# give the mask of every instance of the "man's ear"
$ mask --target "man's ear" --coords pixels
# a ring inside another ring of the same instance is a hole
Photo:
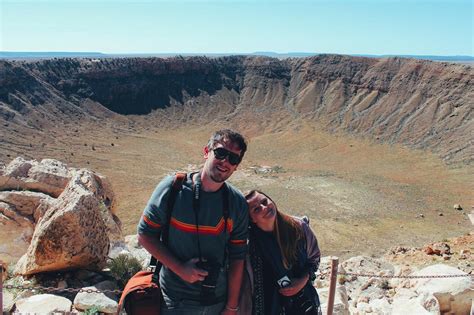
[[[209,149],[206,145],[203,150],[204,154],[204,158],[207,159],[209,154]]]

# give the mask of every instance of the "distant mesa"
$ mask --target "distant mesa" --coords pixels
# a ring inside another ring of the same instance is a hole
[[[40,59],[57,58],[73,58],[77,57],[82,58],[92,58],[105,57],[108,55],[98,52],[40,52],[18,52],[0,51],[0,59],[3,58],[10,59],[8,58],[15,59],[37,59],[42,58]]]
[[[227,53],[191,53],[176,52],[162,53],[115,53],[87,52],[22,52],[0,51],[0,59],[4,58],[9,59],[29,59],[68,58],[105,58],[142,57],[160,57],[164,58],[169,57],[184,56],[188,57],[199,56],[215,57],[232,56],[263,56],[277,58],[294,58],[309,57],[328,54],[329,53],[307,52],[287,52],[287,53],[267,51],[260,51],[247,53],[243,52]],[[406,58],[437,61],[456,62],[474,62],[474,56],[458,55],[406,55],[386,54],[382,55],[364,54],[351,54],[350,56],[360,57],[381,58],[397,57]]]

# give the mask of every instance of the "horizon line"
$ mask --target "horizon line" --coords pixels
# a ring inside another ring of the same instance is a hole
[[[118,56],[133,56],[172,55],[178,56],[181,55],[191,56],[220,55],[300,55],[308,56],[315,55],[343,55],[369,57],[394,57],[398,56],[403,57],[407,56],[410,57],[443,57],[445,58],[450,57],[474,59],[474,55],[467,55],[459,54],[449,55],[427,54],[399,54],[393,53],[377,54],[355,53],[340,53],[318,52],[294,51],[283,52],[267,51],[241,52],[115,52],[107,53],[99,51],[19,51],[13,51],[9,50],[7,51],[0,51],[0,58],[3,55],[8,55],[29,54],[34,55],[49,54],[86,55]]]

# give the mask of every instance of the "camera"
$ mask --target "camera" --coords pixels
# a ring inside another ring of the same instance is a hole
[[[286,307],[287,313],[292,314],[319,315],[318,309],[311,300],[305,293],[304,287],[302,290],[295,295],[287,298],[286,301]],[[276,282],[281,289],[287,287],[291,285],[291,281],[288,276],[285,275]]]
[[[277,279],[277,283],[280,288],[284,288],[289,286],[291,285],[291,281],[288,276],[284,275],[286,276],[283,277],[278,280]]]
[[[201,281],[201,285],[200,300],[202,305],[212,305],[216,303],[216,299],[215,290],[221,267],[220,264],[207,261],[200,261],[196,263],[196,267],[206,270],[208,274],[205,279]]]
[[[303,288],[299,293],[292,297],[291,297],[289,302],[291,310],[292,310],[291,314],[298,314],[317,315],[318,313],[318,309],[310,299],[306,295]]]

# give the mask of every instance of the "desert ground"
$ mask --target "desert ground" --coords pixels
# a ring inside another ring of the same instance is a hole
[[[344,134],[328,133],[318,129],[314,124],[302,122],[288,126],[281,131],[258,130],[258,125],[246,126],[244,122],[227,124],[216,122],[203,125],[190,123],[180,126],[153,120],[153,116],[120,116],[123,118],[98,121],[66,122],[53,124],[41,132],[9,131],[2,140],[1,161],[6,164],[17,156],[36,159],[55,158],[73,167],[92,169],[108,177],[116,194],[116,211],[122,222],[124,235],[134,234],[142,211],[156,184],[166,175],[178,170],[190,171],[198,168],[203,162],[202,150],[213,130],[225,127],[236,127],[249,137],[249,151],[230,182],[243,191],[254,188],[260,189],[272,196],[281,210],[296,215],[307,215],[318,238],[323,255],[352,256],[361,254],[379,256],[394,246],[421,246],[428,243],[466,234],[473,229],[467,215],[474,204],[473,168],[469,165],[447,165],[438,157],[428,151],[414,150],[398,145],[381,144]],[[25,249],[19,249],[14,246],[15,231],[2,231],[0,236],[3,240],[0,257],[12,261],[19,258]],[[454,210],[453,204],[460,204],[464,210]]]

